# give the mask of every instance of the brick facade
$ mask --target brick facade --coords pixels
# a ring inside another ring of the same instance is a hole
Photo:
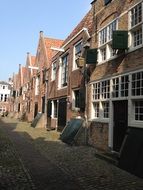
[[[141,45],[139,48],[133,48],[131,45],[132,41],[131,40],[130,22],[130,16],[129,18],[131,8],[132,8],[140,2],[136,0],[132,1],[118,0],[111,1],[109,4],[105,5],[103,0],[92,1],[92,6],[94,10],[94,18],[93,18],[95,22],[94,29],[92,37],[92,41],[91,48],[98,48],[98,55],[100,54],[103,48],[107,46],[110,47],[110,42],[108,46],[108,40],[106,45],[100,46],[99,36],[102,35],[100,31],[109,26],[112,21],[117,19],[118,25],[117,30],[124,30],[128,31],[128,36],[129,40],[128,44],[129,48],[128,50],[123,50],[113,57],[106,59],[102,62],[98,59],[97,62],[96,67],[92,72],[90,79],[90,83],[88,87],[88,116],[90,121],[89,124],[89,143],[101,149],[107,150],[110,148],[116,151],[115,135],[114,133],[115,129],[116,131],[114,123],[115,107],[116,102],[121,103],[121,101],[127,101],[128,107],[128,111],[131,112],[131,106],[133,110],[134,99],[133,101],[131,92],[124,98],[119,96],[114,99],[111,91],[110,99],[104,99],[99,101],[99,111],[103,114],[103,110],[100,110],[104,101],[108,101],[110,105],[109,119],[107,119],[107,123],[104,122],[105,119],[96,118],[92,117],[93,107],[91,96],[92,98],[92,93],[93,84],[97,83],[101,85],[104,84],[101,82],[109,80],[113,83],[114,78],[119,78],[121,81],[126,74],[130,78],[129,80],[133,80],[129,75],[133,75],[129,73],[138,72],[143,69],[143,49]],[[128,122],[128,127],[132,126],[133,127],[137,127],[138,121],[132,121],[134,116],[133,115],[134,113],[132,112],[132,115],[129,113],[127,118]],[[129,81],[127,82],[129,85],[128,90],[130,90],[132,83]],[[102,92],[99,96],[103,98]],[[140,96],[140,100],[142,100],[143,96]],[[122,86],[119,86],[121,91]],[[110,88],[113,88],[111,84]],[[102,89],[104,87],[99,87]],[[103,117],[103,115],[99,116]]]

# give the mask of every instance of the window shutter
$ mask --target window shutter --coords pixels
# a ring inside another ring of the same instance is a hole
[[[128,49],[128,31],[125,31],[119,30],[117,31],[113,31],[112,47],[114,49]]]
[[[88,49],[87,51],[86,60],[86,64],[96,64],[97,62],[97,49]]]

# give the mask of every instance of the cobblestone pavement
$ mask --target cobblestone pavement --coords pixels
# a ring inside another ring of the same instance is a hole
[[[17,153],[15,148],[9,138],[0,130],[0,189],[3,190],[7,190],[5,189],[12,190],[19,190],[19,189],[23,190],[27,190],[36,189],[28,172],[25,168],[18,154]],[[1,126],[1,122],[0,124]]]
[[[32,179],[38,190],[46,189],[57,190],[55,189],[64,190],[119,190],[143,190],[143,179],[137,177],[128,173],[109,163],[95,156],[95,149],[91,147],[79,146],[69,146],[65,144],[58,140],[59,134],[54,131],[47,132],[45,129],[39,129],[30,127],[29,124],[22,122],[17,123],[17,121],[9,118],[4,118],[2,121],[6,123],[0,123],[0,129],[8,135],[13,142],[16,149],[22,161],[22,164],[17,158],[13,165],[11,161],[12,168],[16,166],[12,166],[18,163],[19,169],[24,175],[19,176],[25,176],[21,179],[27,179],[26,184],[29,180],[29,189],[35,188],[30,185],[31,183],[33,186]],[[12,157],[17,157],[16,153],[12,151],[14,149],[10,149]],[[15,180],[13,184],[20,185],[21,181]],[[11,176],[9,179],[9,184],[11,184],[13,179]],[[0,162],[4,159],[0,154]],[[5,170],[8,168],[8,164],[5,165]],[[13,172],[16,177],[15,170],[12,170],[11,173]],[[5,172],[0,168],[1,173]],[[18,186],[17,190],[18,189],[23,189]],[[26,169],[24,169],[23,164]],[[27,172],[25,172],[27,168]],[[1,175],[0,178],[1,181]]]

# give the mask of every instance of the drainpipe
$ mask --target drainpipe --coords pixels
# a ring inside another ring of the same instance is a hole
[[[44,112],[45,116],[45,127],[47,130],[51,128],[48,126],[47,113],[47,106],[48,92],[48,81],[47,74],[46,72],[46,77],[45,82],[46,86],[45,93],[45,114]]]
[[[88,130],[88,126],[87,113],[87,73],[86,62],[87,50],[89,49],[90,45],[90,43],[88,42],[86,42],[83,47],[84,49],[84,56],[85,58],[83,72],[84,70],[83,80],[84,78],[84,85],[85,91],[84,89],[85,95],[85,108],[84,112],[85,124],[85,142],[87,145],[88,139],[88,133],[87,135]]]

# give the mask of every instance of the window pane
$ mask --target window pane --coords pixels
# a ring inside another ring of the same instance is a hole
[[[138,120],[143,121],[143,101],[135,101],[135,120]]]
[[[133,31],[133,46],[135,47],[141,44],[142,44],[142,28],[140,28],[135,31]]]
[[[101,88],[102,92],[102,98],[105,99],[110,98],[110,80],[106,80],[108,81],[104,81],[100,84],[102,84]]]
[[[115,78],[114,80],[113,78],[113,84],[112,89],[113,87],[112,97],[115,98],[113,97],[118,97],[119,95],[119,78]]]
[[[62,86],[66,86],[67,85],[67,81],[68,67],[68,55],[67,55],[63,57],[62,60],[62,75],[61,79],[62,81],[61,82]]]
[[[143,72],[140,72],[132,74],[132,96],[138,96],[143,95]]]
[[[94,109],[94,117],[98,118],[99,116],[99,102],[95,103],[94,101],[93,105]]]
[[[109,118],[109,102],[104,102],[102,103],[103,111],[103,117],[105,118]]]
[[[138,24],[142,21],[142,5],[140,2],[138,5],[134,7],[131,11],[131,25],[132,27]]]
[[[95,100],[100,98],[100,83],[99,82],[94,84],[93,85],[93,92],[92,90],[93,98],[92,96],[93,100]]]
[[[128,88],[129,78],[127,74],[126,76],[122,76],[121,79],[121,85],[120,83],[121,87],[121,96],[124,97],[128,96]]]

